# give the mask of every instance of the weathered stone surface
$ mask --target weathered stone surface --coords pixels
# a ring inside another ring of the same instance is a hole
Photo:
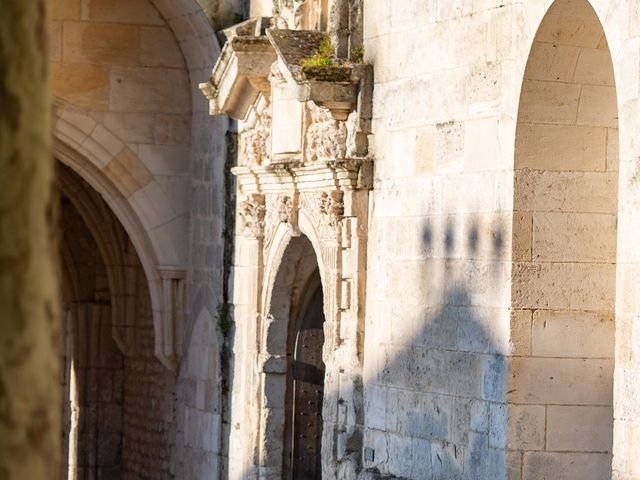
[[[81,0],[58,0],[54,2],[49,2],[49,19],[58,20],[79,19],[81,8]]]
[[[143,27],[139,29],[140,41],[140,62],[142,66],[173,67],[179,68],[185,66],[184,58],[180,49],[176,42],[172,32],[168,27]]]
[[[559,312],[537,310],[533,313],[532,340],[532,353],[536,356],[588,358],[611,358],[614,351],[613,341],[614,337],[613,333],[614,323],[610,314],[597,314],[579,311],[563,311]]]
[[[616,237],[611,233],[616,231],[616,214],[568,213],[561,213],[553,212],[537,213],[533,213],[533,236],[532,257],[533,261],[558,261],[583,263],[596,262],[614,263],[616,258]]]
[[[186,113],[190,111],[190,91],[188,87],[188,77],[184,71],[169,69],[149,69],[119,67],[111,69],[110,80],[111,93],[109,107],[115,111],[132,112],[155,111],[161,113]]]
[[[611,407],[549,407],[547,415],[547,450],[557,451],[611,452],[613,438],[613,413]]]
[[[509,388],[510,392],[509,399],[514,402],[521,403],[566,405],[606,405],[612,403],[613,364],[612,360],[588,359],[540,358],[531,358],[519,357],[512,360],[512,376]]]
[[[87,0],[87,10],[89,19],[93,21],[118,22],[119,23],[135,24],[162,25],[164,21],[157,10],[152,6],[151,2],[140,0],[129,1],[127,0]]]
[[[609,465],[611,458],[609,454],[595,453],[584,454],[578,453],[531,452],[524,455],[524,480],[541,480],[548,477],[560,480],[571,480],[576,479],[595,480],[604,478],[608,478],[611,474],[611,468]]]
[[[75,64],[71,65],[61,64],[51,64],[51,79],[54,91],[57,96],[79,107],[88,108],[94,110],[104,110],[108,109],[109,101],[109,88],[110,83],[108,70],[100,65],[82,64]]]
[[[124,65],[134,65],[139,63],[140,45],[138,30],[135,26],[88,22],[68,22],[64,23],[63,46],[63,61],[70,63],[92,63]]]

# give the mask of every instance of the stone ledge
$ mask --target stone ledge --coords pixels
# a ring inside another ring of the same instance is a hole
[[[268,29],[265,34],[270,41],[277,55],[281,71],[287,80],[297,87],[297,99],[301,102],[312,101],[317,105],[329,109],[336,120],[346,121],[350,113],[356,110],[358,106],[358,95],[364,82],[364,87],[372,89],[372,66],[368,64],[361,64],[345,61],[336,65],[318,66],[302,66],[303,61],[313,56],[320,48],[322,43],[325,39],[325,33],[316,31]]]
[[[314,191],[334,188],[338,187],[343,190],[366,190],[372,188],[373,164],[371,160],[349,159],[303,165],[302,163],[273,164],[265,166],[240,166],[232,168],[232,173],[237,177],[239,189],[246,194],[269,192],[292,191]]]
[[[237,120],[243,120],[260,93],[270,99],[270,84],[269,79],[272,64],[277,60],[280,71],[291,85],[295,87],[297,100],[301,102],[312,101],[317,105],[329,109],[336,120],[346,121],[350,113],[361,107],[370,105],[372,87],[372,65],[355,63],[344,60],[335,65],[319,66],[302,66],[303,61],[317,53],[326,35],[318,31],[305,30],[267,29],[268,17],[259,17],[241,23],[224,31],[227,41],[213,70],[210,80],[199,85],[200,89],[210,102],[210,115],[225,114]],[[365,117],[370,118],[367,113],[371,108],[365,108]],[[362,91],[368,94],[363,98]]]

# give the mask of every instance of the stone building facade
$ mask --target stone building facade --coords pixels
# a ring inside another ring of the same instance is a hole
[[[63,478],[244,479],[339,479],[640,480],[640,252],[634,234],[640,227],[638,180],[640,97],[640,0],[225,0],[49,0],[50,64],[55,103],[54,138],[60,196],[61,288],[64,329],[60,344],[64,397]]]

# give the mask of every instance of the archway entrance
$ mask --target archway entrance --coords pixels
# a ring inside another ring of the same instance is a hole
[[[60,194],[60,242],[63,331],[60,347],[63,391],[63,418],[62,433],[63,457],[61,478],[72,480],[103,478],[113,479],[146,477],[162,479],[171,477],[168,461],[173,444],[175,380],[155,357],[151,303],[147,279],[136,251],[128,235],[102,197],[68,166],[57,163],[57,178]]]
[[[585,0],[557,0],[549,9],[536,35],[526,67],[520,100],[516,138],[514,198],[513,286],[512,293],[514,320],[528,334],[512,336],[515,355],[509,397],[510,404],[509,437],[512,449],[523,453],[519,459],[523,478],[603,479],[611,477],[613,365],[614,343],[618,153],[618,129],[616,91],[611,57],[602,26],[591,5]]]
[[[291,239],[286,249],[275,278],[266,317],[264,343],[269,359],[284,358],[285,371],[266,371],[264,379],[265,432],[280,432],[269,440],[265,452],[282,452],[263,458],[263,465],[285,480],[313,480],[322,478],[321,463],[321,454],[323,423],[322,411],[324,395],[325,366],[323,361],[324,331],[323,291],[316,256],[311,243],[305,235]],[[274,459],[270,466],[269,459]]]

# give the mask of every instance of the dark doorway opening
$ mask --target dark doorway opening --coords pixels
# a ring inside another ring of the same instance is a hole
[[[297,321],[294,336],[292,367],[290,377],[290,413],[291,463],[289,480],[313,480],[322,478],[321,463],[321,444],[323,423],[322,414],[325,366],[322,357],[324,338],[323,325],[324,321],[322,288],[318,285],[311,292],[310,297]]]

